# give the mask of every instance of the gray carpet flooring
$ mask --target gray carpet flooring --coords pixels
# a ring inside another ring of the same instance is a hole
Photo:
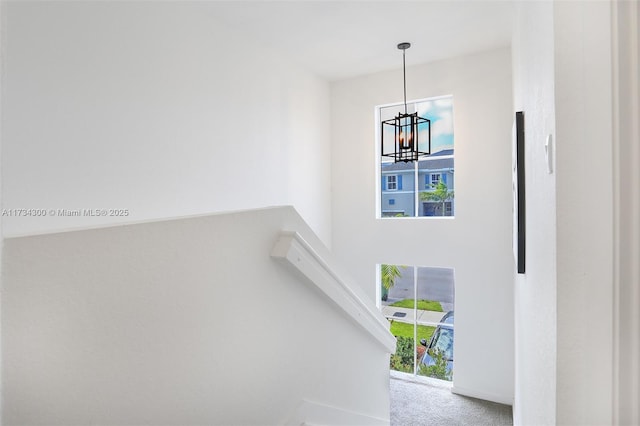
[[[441,426],[455,425],[476,426],[513,425],[511,406],[481,400],[462,396],[451,393],[449,385],[436,383],[416,383],[392,376],[390,385],[391,395],[391,426],[415,426],[428,425]]]

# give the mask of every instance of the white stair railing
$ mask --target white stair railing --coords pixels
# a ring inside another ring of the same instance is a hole
[[[396,339],[390,332],[388,322],[371,302],[370,300],[357,294],[353,284],[338,276],[330,265],[328,259],[324,259],[296,232],[282,232],[271,252],[271,256],[279,260],[306,278],[309,283],[315,286],[349,318],[361,327],[365,332],[382,345],[387,352],[395,353]]]

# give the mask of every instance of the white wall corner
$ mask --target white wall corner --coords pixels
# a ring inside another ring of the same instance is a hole
[[[640,424],[640,266],[638,262],[640,254],[640,125],[637,119],[640,115],[640,33],[637,28],[640,23],[640,7],[637,2],[614,1],[612,5],[613,94],[614,204],[614,395],[613,424]]]
[[[560,424],[612,424],[614,415],[614,306],[614,181],[613,116],[612,17],[611,2],[553,2],[554,38],[554,82],[556,121],[557,287],[556,422]],[[593,351],[593,336],[598,336],[598,351]],[[598,195],[597,208],[594,208],[594,194]],[[597,179],[593,178],[593,171],[597,169]],[[597,305],[598,316],[592,312]]]

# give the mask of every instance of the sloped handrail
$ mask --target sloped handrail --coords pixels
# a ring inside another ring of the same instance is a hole
[[[387,322],[382,315],[375,307],[371,307],[371,302],[361,297],[342,279],[335,273],[333,269],[301,235],[296,232],[282,231],[271,252],[271,256],[279,260],[304,276],[308,281],[314,285],[330,300],[383,347],[389,353],[394,353],[396,346],[395,337],[390,333]]]

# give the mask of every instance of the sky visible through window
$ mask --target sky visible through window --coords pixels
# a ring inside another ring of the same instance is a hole
[[[453,97],[446,97],[433,100],[420,101],[416,103],[418,115],[430,119],[432,124],[432,150],[434,154],[443,150],[453,149]]]

